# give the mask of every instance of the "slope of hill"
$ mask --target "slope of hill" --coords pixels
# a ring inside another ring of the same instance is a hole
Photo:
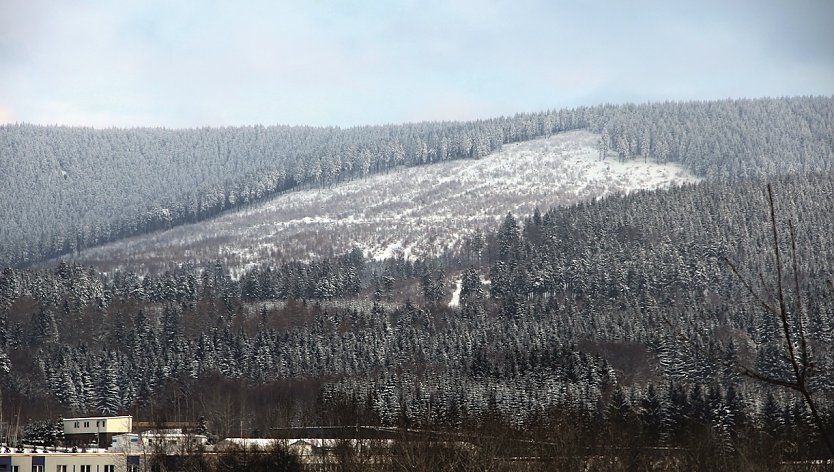
[[[476,160],[464,160],[419,167],[404,168],[325,189],[300,191],[279,196],[265,203],[202,222],[113,243],[81,252],[74,261],[106,268],[121,265],[142,265],[147,267],[174,262],[222,260],[231,266],[333,255],[358,247],[373,258],[427,256],[458,249],[463,239],[480,230],[492,229],[507,213],[530,214],[536,206],[544,209],[638,189],[660,188],[694,182],[698,179],[678,165],[630,160],[621,162],[612,154],[602,161],[596,148],[600,136],[586,131],[572,131],[537,140],[507,145],[498,153]]]
[[[21,125],[0,126],[0,258],[0,265],[20,266],[131,236],[204,220],[224,211],[263,201],[289,189],[321,187],[381,173],[400,167],[483,157],[505,144],[521,142],[563,131],[586,129],[604,136],[597,144],[625,159],[677,162],[704,179],[717,180],[765,177],[797,172],[826,172],[834,161],[834,97],[798,97],[717,101],[606,105],[521,114],[485,120],[359,127],[347,129],[275,126],[172,130],[160,129],[96,129]]]
[[[775,283],[770,213],[760,181],[732,182],[711,182],[594,200],[553,210],[522,220],[507,215],[498,230],[487,235],[484,256],[465,271],[455,310],[444,305],[451,284],[433,278],[442,258],[429,264],[396,260],[368,264],[354,253],[344,258],[252,270],[236,281],[219,263],[140,276],[122,273],[111,276],[68,265],[46,270],[7,270],[0,273],[0,367],[5,370],[4,400],[40,407],[52,398],[68,412],[178,411],[183,392],[193,395],[191,418],[204,414],[213,426],[227,432],[243,420],[263,430],[295,421],[294,414],[276,415],[271,407],[288,405],[320,424],[341,419],[336,410],[388,425],[443,426],[501,420],[527,428],[565,416],[565,424],[581,425],[609,449],[608,432],[650,432],[647,443],[666,448],[685,447],[696,434],[742,449],[752,433],[796,461],[820,447],[807,427],[801,398],[785,390],[740,376],[743,365],[776,379],[791,378],[779,321],[756,301],[721,258],[734,260],[742,277],[768,297]],[[834,175],[827,173],[773,179],[776,222],[785,259],[785,305],[801,318],[816,368],[808,377],[830,425],[834,374],[834,299],[828,286],[834,264]],[[440,298],[433,287],[406,299],[387,301],[386,286],[439,282]],[[231,400],[246,404],[246,411],[226,412]],[[794,222],[796,261],[787,220]],[[782,445],[809,444],[802,452]]]

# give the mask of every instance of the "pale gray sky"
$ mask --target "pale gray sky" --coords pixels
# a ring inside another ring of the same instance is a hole
[[[0,122],[109,126],[158,126],[179,127],[260,124],[358,125],[427,120],[466,119],[610,102],[704,99],[742,97],[834,94],[834,0],[604,1],[513,0],[502,2],[463,0],[376,1],[274,0],[253,1],[103,0],[0,0]]]

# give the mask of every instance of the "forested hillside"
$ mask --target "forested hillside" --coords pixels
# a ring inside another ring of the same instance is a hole
[[[449,252],[461,250],[463,243],[497,227],[507,213],[528,214],[535,209],[569,205],[613,194],[693,183],[699,180],[677,164],[634,159],[618,162],[611,151],[603,162],[597,149],[600,135],[580,130],[503,146],[501,150],[476,160],[459,160],[401,169],[341,184],[328,189],[304,189],[277,196],[267,201],[196,223],[128,238],[85,250],[63,259],[104,271],[127,270],[144,273],[162,271],[179,265],[219,261],[233,273],[252,265],[273,265],[294,260],[313,260],[358,249],[371,258],[403,257],[410,258],[437,257]]]
[[[356,251],[338,258],[260,268],[235,281],[221,265],[189,268],[141,277],[123,272],[106,276],[64,264],[54,270],[5,270],[0,278],[0,339],[5,405],[30,415],[43,414],[43,405],[68,414],[124,411],[170,418],[208,417],[212,430],[223,436],[242,426],[260,432],[272,426],[310,424],[354,424],[358,421],[417,426],[449,427],[500,422],[530,431],[542,425],[586,439],[585,448],[639,439],[644,446],[684,446],[715,444],[716,459],[743,449],[793,459],[814,456],[820,451],[799,396],[740,376],[741,365],[783,379],[787,369],[776,319],[763,313],[721,258],[732,259],[745,279],[769,294],[774,288],[774,262],[763,183],[753,180],[709,183],[607,198],[521,218],[508,215],[499,230],[465,252],[433,260],[368,262]],[[788,218],[795,222],[800,292],[788,287],[788,306],[801,294],[801,315],[816,362],[811,384],[831,424],[834,383],[834,294],[826,285],[834,266],[834,174],[773,178],[778,228],[786,235]],[[461,279],[459,309],[446,306],[458,273]],[[790,238],[782,237],[785,253],[791,254]]]
[[[730,179],[798,172],[823,172],[831,169],[834,128],[834,100],[830,97],[793,98],[598,106],[518,115],[474,122],[425,123],[340,129],[278,126],[179,130],[157,129],[101,129],[8,125],[0,128],[0,266],[18,266],[132,235],[200,220],[300,186],[326,186],[404,165],[418,165],[454,159],[477,158],[498,149],[501,145],[583,127],[603,135],[599,151],[615,150],[620,159],[649,159],[682,163],[698,175],[709,178]]]

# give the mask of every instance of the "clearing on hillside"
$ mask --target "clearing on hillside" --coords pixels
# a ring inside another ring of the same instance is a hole
[[[304,190],[278,196],[267,202],[201,222],[124,240],[81,252],[74,260],[109,270],[117,267],[158,268],[178,263],[221,260],[233,269],[256,263],[273,263],[294,259],[302,260],[343,253],[357,246],[371,257],[381,258],[393,256],[418,257],[436,254],[459,247],[463,240],[478,230],[494,227],[509,212],[526,217],[538,206],[542,211],[556,205],[566,205],[619,193],[697,182],[697,178],[679,165],[644,162],[642,158],[621,162],[612,154],[601,162],[596,146],[599,136],[586,131],[571,131],[532,141],[507,145],[499,152],[477,160],[464,160],[407,168],[325,189]]]

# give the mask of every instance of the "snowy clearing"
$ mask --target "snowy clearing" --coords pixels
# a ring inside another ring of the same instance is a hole
[[[613,154],[600,162],[596,146],[598,135],[585,131],[572,131],[533,141],[505,145],[502,151],[478,160],[463,160],[409,168],[346,183],[327,189],[304,190],[281,195],[267,202],[202,222],[125,240],[84,251],[75,260],[105,268],[124,266],[149,268],[172,262],[220,260],[238,269],[252,263],[277,262],[290,259],[306,259],[343,253],[357,246],[374,258],[401,256],[411,258],[437,254],[456,247],[477,230],[492,229],[508,212],[527,217],[537,206],[543,211],[555,205],[566,205],[619,193],[697,182],[697,178],[678,165],[647,162],[639,159],[619,163]]]

